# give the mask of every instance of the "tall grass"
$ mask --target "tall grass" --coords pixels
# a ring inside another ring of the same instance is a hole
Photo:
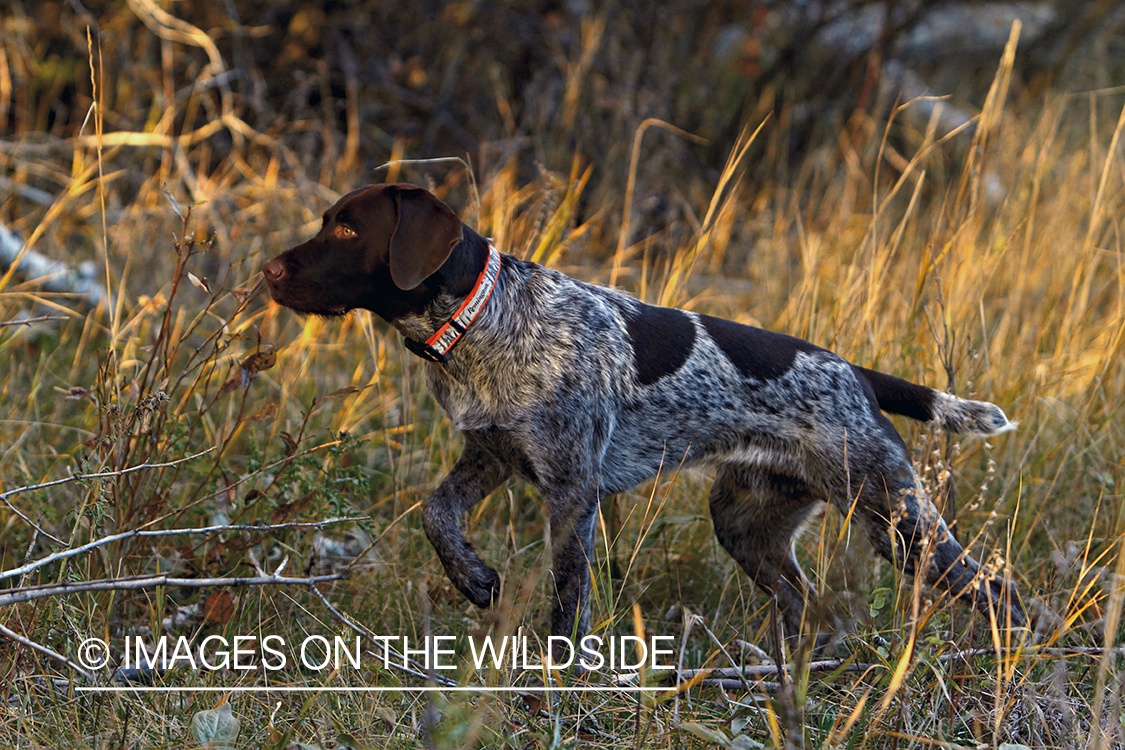
[[[1125,115],[1119,93],[1055,94],[1017,103],[1008,93],[1013,57],[1008,51],[972,133],[947,135],[910,119],[911,102],[878,117],[856,114],[836,141],[816,146],[794,164],[782,158],[790,116],[783,110],[733,144],[723,170],[690,178],[676,197],[681,224],[655,228],[633,211],[637,191],[598,205],[640,159],[674,159],[686,146],[678,133],[635,130],[605,149],[608,165],[566,148],[531,175],[515,160],[490,162],[472,180],[461,167],[400,163],[393,176],[429,185],[504,249],[591,281],[618,284],[649,301],[702,311],[808,338],[866,366],[999,403],[1021,426],[992,444],[955,443],[923,426],[898,423],[935,498],[975,556],[994,559],[1064,624],[1023,643],[922,586],[900,580],[831,512],[812,522],[798,549],[829,607],[849,625],[842,652],[867,668],[812,672],[809,654],[789,654],[792,672],[752,686],[701,684],[659,695],[557,693],[506,698],[496,694],[73,694],[65,667],[10,640],[0,640],[4,710],[0,746],[190,745],[190,716],[226,699],[243,722],[239,746],[327,745],[343,734],[366,746],[413,746],[424,736],[438,746],[678,746],[973,747],[1016,742],[1039,748],[1122,745],[1120,636],[1123,518],[1125,275],[1120,239],[1125,180],[1119,143]],[[545,503],[523,484],[499,490],[467,514],[468,533],[504,579],[502,601],[492,612],[475,610],[448,584],[421,530],[419,505],[456,458],[460,440],[421,386],[420,365],[384,324],[361,312],[340,321],[298,318],[262,297],[256,271],[266,259],[315,230],[322,210],[356,182],[358,124],[349,108],[345,134],[317,125],[340,169],[305,163],[279,135],[242,122],[226,88],[171,91],[184,62],[160,32],[166,100],[151,130],[102,132],[121,113],[97,108],[94,133],[44,146],[22,131],[3,162],[12,175],[51,171],[66,185],[52,208],[28,212],[22,227],[40,252],[102,251],[115,308],[90,312],[10,278],[0,290],[0,322],[42,306],[68,315],[60,326],[0,329],[0,489],[151,464],[166,466],[9,496],[0,510],[2,569],[122,530],[355,518],[341,527],[136,539],[39,570],[21,585],[171,571],[186,577],[249,576],[255,569],[350,573],[322,590],[327,600],[376,634],[469,636],[547,633],[550,558]],[[685,666],[723,668],[756,660],[755,643],[774,654],[770,605],[714,542],[706,507],[707,475],[669,461],[670,472],[604,505],[594,577],[595,633],[673,635]],[[160,634],[336,634],[347,626],[307,590],[266,588],[92,592],[5,607],[0,624],[67,655],[86,637]],[[369,662],[359,674],[285,670],[270,679],[284,686],[421,685],[416,677]],[[601,20],[586,25],[563,92],[566,128],[581,129],[589,64],[607,30]],[[177,670],[162,678],[165,686],[256,686],[253,674]],[[215,76],[224,63],[199,37],[150,3],[137,6],[156,29],[180,28],[177,45],[201,44]],[[533,684],[545,675],[461,669],[457,682],[486,686]],[[235,142],[228,157],[217,157],[207,139],[220,126]],[[121,94],[91,54],[92,80]],[[513,106],[498,86],[501,113]]]

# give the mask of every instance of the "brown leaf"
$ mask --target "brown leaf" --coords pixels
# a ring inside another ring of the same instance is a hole
[[[225,493],[218,495],[218,498],[222,498],[223,494],[225,494],[225,501],[232,506],[237,503],[237,495],[236,486],[229,480],[225,480]]]
[[[256,373],[271,368],[276,362],[276,352],[271,350],[263,352],[259,351],[247,356],[240,364],[241,368],[252,373]]]
[[[288,456],[293,455],[297,450],[298,446],[297,442],[290,433],[283,431],[280,436],[285,445],[285,455]]]
[[[236,375],[227,380],[220,389],[218,395],[222,395],[229,392],[236,390],[242,386],[242,379],[241,375]],[[243,372],[241,369],[239,373]]]
[[[208,595],[203,607],[203,616],[205,620],[209,620],[224,625],[229,622],[234,613],[234,603],[231,594],[224,590],[217,590]]]
[[[90,449],[109,450],[114,446],[114,442],[112,438],[108,436],[96,436],[82,443],[82,445]]]
[[[266,404],[260,407],[249,416],[250,421],[263,421],[271,419],[277,414],[278,408],[278,403],[274,401]]]
[[[362,392],[364,388],[353,386],[348,386],[336,390],[324,396],[323,399],[339,397]]]

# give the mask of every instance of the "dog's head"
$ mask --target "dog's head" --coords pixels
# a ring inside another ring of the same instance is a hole
[[[427,190],[408,184],[383,184],[364,187],[347,194],[324,213],[322,226],[315,237],[267,262],[262,270],[275,302],[300,312],[327,316],[341,315],[355,308],[370,309],[389,321],[422,309],[435,292],[428,282],[448,260],[452,250],[463,238],[463,225],[452,210]]]

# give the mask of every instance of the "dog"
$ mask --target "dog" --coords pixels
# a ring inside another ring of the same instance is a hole
[[[407,348],[426,360],[425,379],[432,394],[464,436],[464,448],[455,465],[423,506],[423,527],[452,583],[475,605],[488,608],[499,596],[500,578],[465,539],[461,515],[514,475],[536,486],[550,509],[554,599],[551,634],[574,639],[587,633],[596,516],[601,498],[627,490],[670,467],[707,463],[716,470],[708,502],[717,540],[762,590],[775,598],[787,636],[799,634],[815,594],[793,553],[793,538],[813,510],[827,501],[861,527],[877,552],[905,571],[969,600],[1004,626],[1021,627],[1028,621],[1015,585],[967,555],[922,489],[901,438],[883,412],[934,422],[954,433],[985,437],[1014,429],[1002,410],[991,403],[963,399],[856,365],[804,340],[693,312],[648,305],[619,291],[581,282],[537,264],[502,254],[430,192],[409,184],[380,184],[354,190],[326,211],[317,236],[267,262],[262,270],[274,301],[301,313],[336,317],[357,308],[375,312],[405,335]]]

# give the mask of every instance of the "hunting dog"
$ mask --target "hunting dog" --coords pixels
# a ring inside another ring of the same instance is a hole
[[[371,310],[402,332],[411,351],[424,358],[426,384],[464,437],[464,452],[424,506],[423,526],[451,581],[474,604],[486,608],[499,597],[500,576],[478,556],[461,528],[461,515],[515,474],[539,489],[551,517],[554,601],[552,635],[581,638],[587,631],[590,572],[599,500],[657,475],[662,468],[704,463],[717,470],[708,502],[717,539],[760,588],[775,597],[788,635],[799,634],[807,604],[816,598],[793,553],[791,540],[814,508],[827,501],[860,525],[876,550],[900,568],[995,612],[1001,625],[1024,626],[1026,615],[1014,586],[966,554],[925,495],[899,435],[882,411],[934,422],[955,433],[988,437],[1014,428],[1001,409],[990,403],[966,400],[859,366],[803,340],[700,314],[649,305],[614,290],[577,281],[553,270],[500,253],[430,192],[407,184],[384,184],[352,191],[327,210],[317,236],[269,261],[262,270],[275,302],[303,313],[335,317],[357,308]]]

